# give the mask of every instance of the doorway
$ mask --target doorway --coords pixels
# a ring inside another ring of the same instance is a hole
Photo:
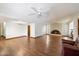
[[[32,26],[28,25],[28,32],[27,30],[28,34],[28,38],[29,37],[31,36],[30,32],[31,34],[31,27]]]

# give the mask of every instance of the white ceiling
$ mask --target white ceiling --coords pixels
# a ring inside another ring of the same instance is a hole
[[[17,21],[32,22],[36,22],[34,23],[41,22],[46,22],[53,21],[57,19],[59,19],[66,16],[74,14],[79,12],[79,4],[77,3],[73,3],[75,4],[71,3],[70,4],[68,3],[0,3],[0,20],[12,21],[13,20]],[[30,8],[33,7],[37,9],[38,11],[39,7],[41,9],[41,13],[46,12],[48,12],[48,14],[49,15],[45,16],[44,15],[38,18],[37,15],[31,15],[29,14],[36,13]]]

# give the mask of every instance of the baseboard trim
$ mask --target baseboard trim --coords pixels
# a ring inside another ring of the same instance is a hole
[[[49,34],[45,34],[38,36],[34,37],[30,37],[23,35],[25,36],[19,36],[10,38],[6,38],[6,40],[13,39],[25,37],[31,38],[35,39],[41,37],[45,35],[51,35]]]
[[[39,38],[45,35],[50,35],[48,34],[42,34],[44,35],[36,36],[35,39],[38,38]]]
[[[45,34],[38,36],[34,37],[30,37],[23,35],[25,36],[19,36],[10,38],[6,38],[6,40],[13,39],[25,37],[32,38],[34,39],[39,38],[45,35],[51,35],[62,36],[58,34]]]
[[[24,37],[28,37],[26,36],[16,36],[18,37],[6,38],[6,40],[13,39]]]
[[[34,37],[35,39],[41,37],[42,37],[42,35],[40,36]]]

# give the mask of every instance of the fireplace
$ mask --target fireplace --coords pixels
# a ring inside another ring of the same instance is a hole
[[[51,34],[61,34],[59,30],[53,30],[52,29]]]

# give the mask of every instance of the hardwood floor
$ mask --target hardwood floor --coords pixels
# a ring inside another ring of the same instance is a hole
[[[0,55],[3,56],[61,56],[62,54],[62,39],[61,41],[62,36],[58,35],[44,35],[44,36],[34,39],[35,38],[22,37],[8,40],[7,39],[5,40],[1,40],[0,43]]]

